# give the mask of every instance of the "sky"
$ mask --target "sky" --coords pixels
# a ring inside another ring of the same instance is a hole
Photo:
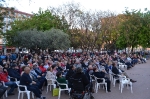
[[[109,10],[117,13],[122,13],[125,9],[125,7],[128,7],[130,9],[140,9],[144,10],[144,8],[148,8],[150,11],[150,0],[30,0],[32,1],[28,0],[10,0],[7,2],[7,6],[10,7],[14,7],[20,11],[30,13],[35,12],[33,13],[37,13],[40,7],[44,10],[51,6],[54,7],[58,7],[62,5],[63,4],[70,2],[79,3],[83,9],[84,8],[86,10],[100,10],[105,11]]]

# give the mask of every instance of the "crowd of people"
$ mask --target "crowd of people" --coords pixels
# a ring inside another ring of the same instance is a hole
[[[130,78],[124,70],[120,70],[118,67],[117,61],[127,65],[128,70],[132,68],[137,64],[146,63],[146,59],[141,55],[137,54],[132,54],[128,55],[125,53],[113,53],[110,55],[106,54],[108,53],[90,52],[85,52],[87,51],[80,53],[71,53],[63,52],[65,53],[53,52],[50,53],[46,52],[37,53],[19,54],[13,53],[5,55],[3,54],[0,55],[0,81],[5,83],[6,86],[10,87],[9,92],[8,90],[8,95],[12,95],[16,94],[14,92],[15,88],[17,88],[17,84],[15,83],[15,79],[21,83],[18,84],[27,86],[28,90],[33,92],[37,99],[44,99],[46,98],[42,96],[42,92],[44,89],[44,85],[45,87],[48,83],[52,83],[52,81],[47,81],[47,79],[52,79],[60,83],[68,84],[69,88],[80,91],[85,90],[86,85],[90,85],[90,91],[94,93],[94,85],[90,84],[91,80],[90,75],[93,75],[98,78],[104,78],[107,84],[107,91],[111,93],[111,82],[109,78],[106,76],[108,75],[110,70],[115,74],[122,74],[131,79],[131,82],[136,82],[136,81]],[[83,80],[80,82],[82,82],[81,86],[77,85],[76,81],[74,80],[81,80],[79,79]],[[61,88],[66,88],[62,84]],[[98,80],[99,83],[102,80]],[[22,87],[21,90],[25,90]],[[56,82],[56,86],[58,86],[57,84]]]

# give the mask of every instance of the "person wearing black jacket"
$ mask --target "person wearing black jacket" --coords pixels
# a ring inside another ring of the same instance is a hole
[[[30,68],[29,67],[25,67],[24,72],[20,79],[20,85],[24,85],[27,86],[27,90],[32,91],[35,95],[37,98],[38,99],[45,99],[45,97],[42,97],[41,94],[42,94],[38,87],[36,86],[36,82],[32,81],[32,79],[31,79],[29,74],[30,72]],[[25,90],[23,89],[21,88],[21,90]]]
[[[66,75],[66,79],[68,80],[68,85],[70,89],[72,87],[72,83],[73,83],[71,79],[75,72],[74,69],[75,71],[75,66],[71,65],[69,70]]]
[[[8,69],[8,75],[11,77],[16,78],[19,82],[20,78],[20,74],[17,69],[18,66],[15,64],[14,63],[11,67],[11,68]]]
[[[125,71],[121,70],[119,72],[119,69],[117,68],[115,63],[112,63],[112,72],[117,75],[121,75],[122,74],[126,76],[128,79],[129,77]],[[130,79],[131,82],[137,82],[134,80]]]
[[[85,74],[82,72],[82,68],[81,67],[77,67],[79,68],[76,68],[76,72],[75,73],[72,77],[73,86],[72,89],[76,91],[84,91],[86,88],[90,83],[90,82],[87,78]]]
[[[110,88],[111,86],[111,81],[106,77],[105,76],[106,73],[103,69],[100,73],[98,69],[99,68],[94,67],[96,68],[93,68],[93,72],[94,70],[93,74],[95,77],[100,78],[104,78],[107,84],[107,91],[110,92],[111,92]],[[98,79],[98,82],[102,82],[102,80]]]

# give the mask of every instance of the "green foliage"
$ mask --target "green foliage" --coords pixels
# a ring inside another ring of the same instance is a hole
[[[49,10],[43,11],[40,9],[38,13],[33,15],[32,18],[22,20],[18,20],[12,23],[11,26],[12,29],[9,31],[7,31],[6,35],[8,43],[8,45],[15,45],[12,40],[13,40],[13,36],[17,35],[16,33],[19,31],[27,30],[36,29],[39,31],[46,31],[52,29],[52,28],[59,29],[66,33],[68,31],[68,27],[67,22],[66,22],[64,17],[60,18],[59,16],[53,15],[52,14]]]
[[[118,49],[122,49],[121,50],[126,48],[127,46],[126,38],[122,35],[120,35],[116,42],[116,45]]]
[[[149,47],[150,45],[150,37],[149,39],[150,31],[150,16],[149,11],[148,11],[144,13],[143,13],[139,10],[134,10],[130,11],[126,10],[125,12],[126,12],[125,14],[127,19],[123,22],[122,23],[120,26],[120,36],[117,40],[117,46],[118,48],[122,48],[131,47],[133,51],[133,48],[138,46],[139,45],[143,47]]]
[[[68,48],[70,44],[69,37],[67,34],[62,31],[57,29],[53,29],[49,30],[42,32],[44,31],[39,31],[35,29],[31,30],[26,30],[17,32],[15,36],[12,39],[14,46],[25,47],[25,48],[34,49],[38,48],[43,49],[49,48],[50,49],[66,49]]]

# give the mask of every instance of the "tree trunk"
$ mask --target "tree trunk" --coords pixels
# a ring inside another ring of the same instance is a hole
[[[133,51],[134,47],[132,45],[131,49],[131,53],[133,53]]]

